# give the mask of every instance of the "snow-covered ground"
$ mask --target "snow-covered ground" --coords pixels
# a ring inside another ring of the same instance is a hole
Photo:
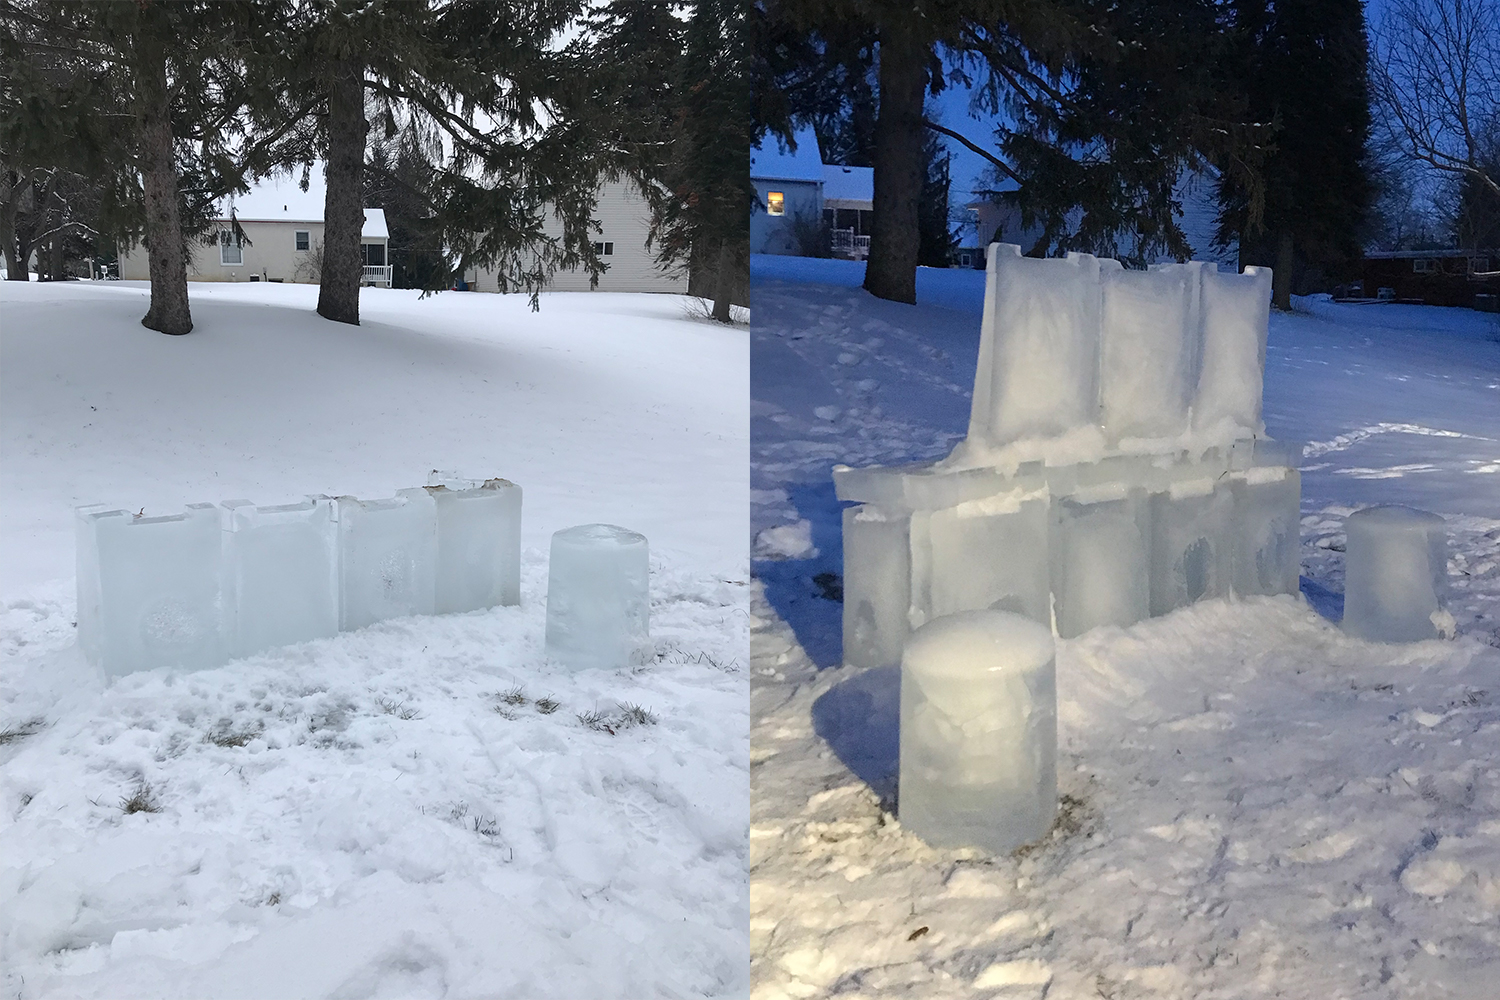
[[[316,287],[268,284],[192,285],[195,333],[172,339],[141,328],[147,289],[135,283],[0,284],[0,920],[0,982],[7,997],[671,997],[743,995],[746,989],[748,567],[747,562],[748,333],[691,320],[680,296],[549,294],[533,315],[522,296],[364,290],[359,328],[326,322],[314,315]],[[307,492],[381,497],[423,482],[432,468],[513,479],[525,489],[522,606],[451,616],[403,619],[193,673],[143,672],[108,684],[82,661],[74,640],[72,507],[96,501],[167,514],[192,501],[293,502]],[[642,531],[651,542],[653,663],[631,672],[565,672],[543,657],[547,543],[553,530],[599,520]]]
[[[752,671],[751,953],[754,1000],[813,997],[1240,998],[1493,998],[1500,978],[1500,321],[1468,310],[1299,302],[1299,313],[1272,316],[1265,396],[1268,433],[1303,442],[1303,597],[1206,602],[1127,629],[1101,629],[1058,645],[1060,820],[1047,842],[1008,858],[926,848],[893,816],[897,673],[840,668],[839,513],[829,467],[941,457],[966,431],[983,293],[981,271],[919,271],[917,307],[881,302],[860,291],[860,264],[760,257],[752,260],[752,523],[755,582]],[[1376,502],[1411,503],[1449,518],[1455,640],[1385,647],[1341,634],[1343,517]]]

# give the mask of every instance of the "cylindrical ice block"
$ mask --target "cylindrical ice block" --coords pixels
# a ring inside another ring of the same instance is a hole
[[[648,542],[644,535],[613,525],[591,523],[554,532],[551,543],[547,603],[546,650],[551,657],[575,669],[598,667],[619,668],[642,663],[649,654]]]
[[[913,632],[903,650],[901,683],[899,816],[903,825],[934,847],[977,847],[1001,854],[1039,839],[1049,831],[1056,811],[1056,692],[1053,636],[1049,629],[1022,615],[983,609],[939,617]]]
[[[1346,552],[1344,629],[1352,636],[1375,641],[1404,642],[1436,638],[1450,627],[1444,607],[1446,595],[1447,549],[1444,519],[1436,514],[1402,506],[1377,506],[1358,511],[1346,518]]]

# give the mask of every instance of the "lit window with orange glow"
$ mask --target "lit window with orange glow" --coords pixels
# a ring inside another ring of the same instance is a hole
[[[784,192],[773,191],[767,193],[767,204],[768,214],[772,216],[781,216],[785,214],[784,201]]]

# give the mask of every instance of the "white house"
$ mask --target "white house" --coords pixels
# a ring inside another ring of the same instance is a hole
[[[628,181],[612,181],[601,185],[594,217],[602,229],[594,237],[595,250],[607,267],[595,291],[687,293],[688,280],[685,271],[665,271],[657,265],[654,252],[645,245],[651,222],[649,204]],[[546,287],[554,291],[591,291],[589,273],[580,269],[556,272]],[[465,277],[471,290],[495,292],[500,290],[496,271],[492,268],[471,269]],[[561,224],[549,215],[543,229],[550,236],[561,236]]]
[[[778,139],[767,137],[751,149],[751,179],[758,197],[751,219],[751,252],[788,255],[811,254],[823,248],[824,230],[829,230],[833,254],[861,259],[868,255],[870,225],[873,214],[873,168],[823,163],[815,131],[808,127],[797,132],[795,150]]]
[[[312,165],[309,188],[305,193],[299,188],[300,172],[274,175],[254,183],[248,193],[227,198],[219,206],[219,216],[215,221],[217,243],[190,242],[188,280],[298,282],[317,283],[320,275],[324,227],[323,217],[326,189],[321,164]],[[389,234],[383,209],[366,208],[361,240],[365,282],[390,287],[393,273],[387,255]],[[150,279],[146,248],[138,243],[120,256],[120,276],[125,279]],[[238,240],[230,225],[231,212],[246,239]]]

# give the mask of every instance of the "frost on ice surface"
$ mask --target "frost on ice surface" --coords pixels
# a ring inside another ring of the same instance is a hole
[[[1053,638],[1049,629],[1027,618],[1001,611],[970,611],[939,618],[917,629],[904,646],[901,673],[899,816],[903,825],[934,847],[977,847],[1000,854],[1041,838],[1051,826],[1057,805],[1056,752],[1056,688]]]
[[[433,614],[437,546],[433,500],[426,489],[399,490],[394,498],[366,501],[347,496],[338,498],[341,590],[340,629],[349,632],[389,618]]]
[[[1392,505],[1367,508],[1349,515],[1345,523],[1347,538],[1345,581],[1344,629],[1354,636],[1375,641],[1406,642],[1437,638],[1446,623],[1440,618],[1447,596],[1447,550],[1446,523],[1438,514]]]
[[[225,509],[224,525],[226,634],[230,657],[244,657],[269,648],[333,636],[339,629],[338,535],[334,499],[318,496],[299,504],[258,506],[246,501],[228,501],[220,505]]]
[[[218,508],[210,504],[191,504],[183,514],[154,517],[140,517],[96,507],[79,508],[76,519],[80,642],[85,654],[111,676],[164,665],[192,669],[217,665],[223,661],[220,585],[221,546]]]
[[[597,668],[618,669],[642,663],[649,654],[649,560],[647,539],[641,534],[614,525],[592,524],[560,530],[552,536],[548,578],[546,647],[549,655],[574,669]]]

